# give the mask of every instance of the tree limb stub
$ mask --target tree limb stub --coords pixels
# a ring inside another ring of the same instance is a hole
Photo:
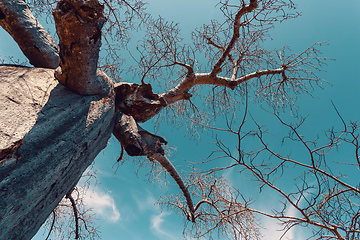
[[[160,110],[166,106],[164,99],[159,97],[160,96],[152,92],[152,88],[150,84],[141,84],[141,85],[133,83],[115,83],[116,103],[116,110],[131,116],[138,122],[145,122],[160,112]]]
[[[82,95],[91,95],[104,94],[108,93],[109,89],[107,89],[109,78],[103,73],[97,70],[97,65],[101,43],[101,29],[106,20],[103,14],[103,5],[99,4],[96,0],[89,1],[77,0],[61,0],[53,11],[57,32],[60,42],[60,67],[56,69],[55,76],[61,83],[71,90]]]
[[[167,143],[163,138],[150,133],[145,130],[139,126],[133,117],[122,113],[118,112],[116,117],[116,121],[115,126],[113,132],[114,135],[120,142],[124,147],[126,152],[131,156],[149,156],[156,153],[164,154],[164,149],[160,146]]]
[[[25,2],[21,0],[0,0],[0,26],[6,30],[17,43],[24,55],[29,59],[30,63],[36,67],[50,68],[53,69],[57,68],[59,64],[59,58],[58,47],[56,43],[31,12]]]
[[[194,208],[192,200],[189,192],[181,177],[171,162],[166,158],[162,144],[167,144],[167,142],[161,137],[148,132],[142,128],[138,125],[133,117],[120,112],[118,112],[116,118],[115,126],[113,132],[114,135],[120,142],[130,156],[147,156],[151,160],[155,160],[161,164],[172,177],[178,185],[182,191],[186,199],[188,206],[190,210],[189,219],[194,222],[195,221],[194,214]]]

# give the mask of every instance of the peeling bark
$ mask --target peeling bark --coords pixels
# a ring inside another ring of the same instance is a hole
[[[12,37],[17,43],[24,54],[29,60],[31,64],[37,67],[49,68],[54,69],[58,67],[59,61],[59,56],[57,44],[55,42],[52,38],[33,15],[24,1],[20,0],[0,0],[0,24]]]
[[[0,149],[0,164],[1,164],[6,160],[13,158],[16,159],[20,159],[21,157],[21,156],[18,151],[22,144],[23,144],[23,140],[22,139],[12,143],[10,147],[4,149]]]
[[[60,66],[55,73],[55,77],[65,86],[78,94],[85,95],[107,94],[110,89],[107,89],[109,78],[103,73],[97,69],[97,65],[101,43],[101,29],[106,20],[103,14],[103,6],[96,1],[83,1],[61,0],[58,4],[53,13],[60,42]]]

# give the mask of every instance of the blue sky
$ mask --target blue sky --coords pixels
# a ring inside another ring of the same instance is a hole
[[[302,13],[302,17],[284,22],[271,31],[273,40],[264,44],[269,48],[279,48],[285,45],[289,46],[296,52],[300,52],[315,42],[328,41],[328,45],[322,47],[323,56],[335,59],[335,61],[327,61],[328,65],[323,68],[327,71],[318,74],[333,86],[325,86],[325,90],[318,90],[314,92],[315,99],[303,96],[298,102],[303,115],[309,115],[305,131],[311,134],[341,124],[330,102],[332,100],[346,121],[358,118],[360,111],[358,106],[360,83],[358,71],[360,64],[359,58],[360,54],[360,1],[356,0],[343,1],[329,0],[300,0],[295,2]],[[96,223],[100,228],[102,239],[114,240],[119,239],[182,239],[183,223],[182,217],[167,209],[162,210],[155,204],[160,195],[171,193],[175,194],[179,191],[170,179],[168,189],[160,182],[148,183],[146,175],[149,169],[143,168],[136,174],[138,167],[129,157],[122,166],[115,164],[120,152],[120,147],[117,141],[111,138],[108,147],[96,158],[94,168],[97,172],[98,184],[94,187],[94,191],[89,191],[85,198],[89,206],[94,209],[98,219]],[[207,22],[221,12],[215,7],[216,1],[212,0],[183,1],[167,0],[152,0],[148,8],[151,13],[162,16],[168,20],[179,22],[185,36],[189,34],[195,27]],[[188,164],[183,160],[198,161],[205,158],[215,147],[211,144],[215,139],[211,134],[201,133],[199,142],[187,136],[185,128],[169,125],[161,125],[158,134],[164,137],[176,150],[171,159],[179,169]],[[12,56],[16,59],[24,59],[16,44],[4,31],[0,28],[0,56],[6,60],[6,56]],[[275,230],[282,228],[273,221],[268,219],[262,219],[265,228],[262,232],[268,240],[277,239],[281,232]],[[265,198],[259,198],[255,204],[258,208],[267,209],[278,205],[276,196],[269,195]],[[303,239],[307,232],[302,229],[295,229],[287,234],[288,239]],[[229,180],[238,184],[245,179],[235,171],[226,173]],[[267,116],[254,113],[260,123],[271,125]],[[252,194],[255,190],[254,185],[244,183],[249,189],[243,189],[245,193]],[[38,240],[45,238],[41,229],[38,235],[33,239]],[[146,123],[147,129],[152,132],[152,123]],[[224,122],[217,122],[218,126],[226,127]],[[291,189],[291,183],[287,186]]]

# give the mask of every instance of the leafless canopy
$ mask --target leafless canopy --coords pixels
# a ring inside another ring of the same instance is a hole
[[[233,146],[226,145],[221,139],[217,141],[218,150],[213,153],[215,157],[208,160],[219,163],[219,159],[232,159],[231,164],[220,168],[208,170],[212,173],[229,169],[236,169],[242,174],[250,174],[252,180],[257,182],[261,191],[278,195],[283,205],[280,209],[276,208],[270,212],[249,207],[248,211],[278,220],[283,226],[284,234],[295,226],[301,226],[313,230],[313,235],[308,239],[358,239],[360,235],[359,226],[359,188],[358,181],[355,177],[360,167],[359,162],[359,128],[357,120],[346,124],[343,120],[343,128],[338,130],[333,128],[325,132],[323,136],[305,136],[301,133],[306,126],[306,119],[302,118],[296,122],[290,123],[277,112],[268,112],[268,117],[273,116],[278,122],[281,130],[277,129],[277,133],[268,130],[253,119],[250,123],[244,120],[249,112],[245,111],[244,118],[239,128],[228,121],[229,128],[223,130],[234,136],[237,140],[236,146],[237,152],[230,151]],[[278,139],[279,133],[288,130],[288,135]],[[294,187],[287,189],[285,182],[291,182]],[[249,141],[253,142],[251,148],[245,144]],[[248,125],[253,125],[257,127],[249,130]],[[277,146],[275,142],[282,142],[281,147]],[[242,204],[234,200],[233,204]]]
[[[103,46],[98,65],[94,64],[94,73],[97,68],[103,70],[115,81],[117,120],[113,133],[130,156],[145,156],[152,162],[157,162],[171,175],[181,190],[181,194],[163,197],[160,202],[165,206],[172,207],[184,215],[190,235],[197,237],[214,237],[214,232],[232,239],[256,239],[260,237],[255,218],[257,213],[278,220],[283,224],[285,232],[297,225],[313,227],[315,236],[319,239],[356,239],[360,238],[359,205],[359,186],[353,184],[336,171],[336,165],[328,164],[328,153],[338,148],[341,142],[351,145],[354,151],[355,161],[345,163],[360,168],[358,135],[358,122],[344,123],[344,129],[339,131],[331,130],[325,135],[326,140],[319,139],[311,140],[300,134],[305,120],[300,118],[299,122],[290,124],[281,117],[282,110],[296,110],[296,100],[302,93],[311,94],[314,86],[321,86],[324,81],[316,75],[326,59],[321,57],[319,48],[323,43],[316,43],[299,53],[292,53],[288,47],[272,50],[265,49],[263,42],[269,38],[269,32],[277,23],[299,16],[292,0],[221,0],[217,6],[222,15],[194,30],[189,41],[183,40],[178,23],[168,21],[161,17],[155,19],[146,12],[146,4],[138,0],[103,0],[104,16],[107,20],[102,30]],[[190,176],[184,180],[166,156],[162,145],[167,143],[162,137],[150,133],[140,127],[137,122],[144,122],[159,114],[162,109],[166,109],[168,113],[193,125],[226,133],[236,139],[236,153],[230,150],[231,146],[217,138],[216,149],[205,163],[215,163],[216,168],[192,170]],[[250,174],[252,180],[258,182],[260,190],[269,189],[279,194],[282,199],[283,207],[270,213],[252,208],[252,201],[243,196],[242,191],[226,181],[222,174],[226,169],[235,169],[242,174]],[[267,114],[278,120],[280,124],[291,132],[282,139],[284,149],[303,149],[306,153],[299,153],[294,157],[289,152],[276,150],[267,131],[248,113],[248,105],[253,102],[266,103],[264,108],[271,109]],[[47,16],[58,1],[44,0],[30,0],[26,2],[37,16]],[[79,227],[81,217],[75,206],[74,192],[66,195],[75,214],[76,226]],[[136,47],[128,43],[134,28],[142,29],[141,38]],[[228,128],[222,129],[215,127],[211,121],[220,116],[225,116]],[[126,71],[122,69],[123,57],[129,54],[135,64]],[[289,192],[282,189],[281,181],[294,181],[295,190]],[[292,168],[297,169],[295,180],[286,173]],[[135,83],[127,83],[124,79],[131,74]],[[228,165],[220,163],[224,158],[232,160]],[[288,208],[296,210],[296,215],[288,214]],[[85,227],[91,235],[93,230]],[[153,88],[160,93],[155,95]],[[44,4],[50,8],[43,9]]]

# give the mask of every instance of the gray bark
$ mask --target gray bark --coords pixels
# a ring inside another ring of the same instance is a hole
[[[57,31],[60,41],[60,63],[56,71],[42,68],[25,68],[5,66],[0,67],[0,111],[3,116],[0,120],[0,239],[29,239],[35,234],[51,212],[65,195],[75,186],[84,171],[92,162],[96,156],[105,146],[112,131],[131,156],[146,156],[151,160],[156,160],[170,173],[183,192],[193,217],[193,206],[189,192],[175,168],[165,156],[161,145],[167,142],[164,139],[148,132],[140,127],[136,122],[145,122],[167,105],[164,99],[153,93],[150,84],[117,84],[115,91],[113,83],[106,74],[96,69],[101,43],[101,28],[105,20],[102,14],[103,8],[97,1],[61,0],[54,12]],[[22,1],[10,0],[11,4],[4,9],[4,1],[0,1],[0,21],[10,19],[9,10],[17,4],[28,10]],[[12,28],[26,19],[29,14],[12,16],[18,21]],[[37,38],[35,33],[28,38]],[[28,57],[32,62],[33,52]],[[13,38],[18,37],[15,30]],[[39,42],[47,39],[40,37]],[[43,58],[49,57],[45,52]],[[50,55],[56,51],[49,51]]]
[[[23,0],[0,0],[0,25],[11,35],[27,58],[29,59],[30,63],[36,67],[50,68],[54,69],[58,67],[59,61],[59,56],[57,44],[55,42],[52,38],[33,15]]]
[[[114,126],[115,98],[111,83],[109,83],[110,93],[104,97],[98,96],[81,96],[70,91],[57,82],[53,76],[54,70],[38,68],[26,68],[2,66],[0,70],[0,110],[1,114],[0,123],[0,239],[31,239],[36,233],[48,216],[68,191],[77,183],[83,172],[92,162],[96,156],[106,145]]]

